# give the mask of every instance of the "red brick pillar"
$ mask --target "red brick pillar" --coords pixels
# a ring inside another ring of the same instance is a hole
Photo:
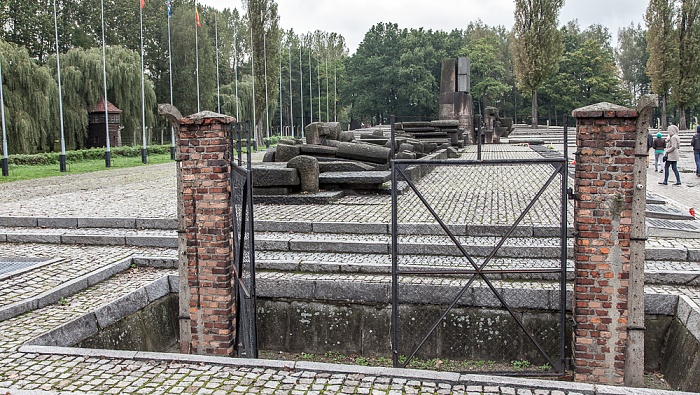
[[[234,118],[206,112],[196,114],[181,120],[177,147],[179,260],[180,322],[180,348],[183,353],[214,355],[233,355],[235,343],[235,295],[232,288],[233,268],[231,260],[233,249],[231,230],[232,220],[231,215],[229,163],[232,152],[229,136],[229,125],[235,122]]]
[[[630,245],[632,217],[632,199],[634,192],[635,145],[638,138],[636,130],[638,111],[607,103],[601,103],[572,111],[577,121],[577,139],[578,151],[575,180],[576,199],[574,216],[575,240],[575,273],[573,313],[575,322],[574,343],[574,380],[591,383],[623,384],[625,375],[626,349],[628,331],[628,283],[630,271]]]

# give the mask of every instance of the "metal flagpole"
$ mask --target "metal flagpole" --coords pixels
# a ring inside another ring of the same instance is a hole
[[[106,136],[105,163],[106,167],[111,167],[111,149],[109,127],[108,98],[107,95],[107,85],[106,62],[105,36],[104,31],[105,31],[104,16],[104,0],[101,1],[102,44],[103,66],[104,95],[105,117]]]
[[[254,49],[253,36],[253,28],[252,23],[250,27],[251,61],[252,83],[252,107],[253,115],[252,113],[253,127],[253,135],[256,140],[257,138],[257,133],[256,110],[256,105],[255,82],[254,54],[255,53]],[[248,148],[250,145],[250,141],[248,141],[247,144]]]
[[[279,46],[279,97],[280,101],[279,105],[280,125],[280,137],[284,136],[283,135],[283,113],[282,90],[282,57],[281,59],[282,41],[280,37]]]
[[[326,83],[326,122],[330,122],[329,113],[329,89],[328,68],[328,54],[326,51],[325,63],[325,67],[326,73],[325,71]]]
[[[197,112],[200,113],[200,93],[199,74],[199,70],[198,47],[198,34],[199,22],[197,6],[197,0],[194,1],[195,7],[195,46],[196,52],[195,56],[196,60],[196,80],[197,102]]]
[[[288,50],[289,70],[290,96],[290,128],[292,137],[295,137],[294,129],[293,106],[293,92],[292,87],[291,54],[291,41]]]
[[[65,139],[63,115],[62,93],[61,74],[60,59],[58,39],[57,19],[56,0],[54,0],[53,3],[54,13],[55,35],[56,41],[57,73],[59,100],[60,131],[60,135],[61,153],[59,157],[59,162],[60,172],[66,172],[66,162]]]
[[[317,60],[317,75],[318,95],[318,122],[322,122],[321,117],[321,86],[320,71],[321,73],[320,64],[320,56]]]
[[[168,47],[169,69],[169,77],[170,97],[170,101],[171,107],[173,104],[173,87],[172,64],[171,37],[171,16],[172,12],[171,7],[171,0],[168,0],[167,8],[168,14]],[[170,128],[171,132],[171,143],[170,152],[171,160],[175,160],[175,133],[174,129],[171,124]]]
[[[311,45],[309,48],[308,54],[309,76],[309,88],[310,116],[310,122],[313,123],[313,106],[312,85],[312,80],[311,49]]]
[[[141,153],[142,159],[142,163],[147,164],[147,147],[146,136],[145,113],[145,70],[144,57],[143,34],[143,6],[140,9],[140,26],[141,48],[141,69],[142,73],[141,77],[142,109],[142,148]],[[143,0],[142,0],[141,4],[143,5]]]
[[[337,122],[337,60],[335,60],[334,63],[334,122]]]
[[[239,104],[238,87],[238,80],[237,67],[238,63],[237,46],[237,25],[234,25],[234,74],[235,88],[236,110],[236,122],[240,124]]]
[[[217,113],[221,113],[220,98],[220,88],[219,67],[219,60],[218,37],[218,25],[217,16],[215,12],[215,35],[216,69],[217,91]]]
[[[303,85],[302,52],[302,46],[300,42],[299,54],[300,64],[299,62],[300,70],[300,102],[301,126],[300,124],[301,130],[301,135],[303,139],[305,136],[304,128],[305,124],[304,119],[304,108],[303,93],[304,89]]]
[[[0,113],[2,124],[2,145],[3,149],[2,170],[2,176],[9,177],[9,160],[7,139],[6,128],[5,113],[4,104],[3,81],[2,76],[2,60],[0,57]]]
[[[263,36],[264,40],[264,65],[265,87],[265,98],[266,120],[266,137],[269,141],[270,135],[270,130],[269,107],[269,94],[268,89],[267,66],[267,60],[266,37],[266,32]]]

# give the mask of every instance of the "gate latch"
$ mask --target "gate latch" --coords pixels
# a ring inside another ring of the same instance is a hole
[[[567,190],[567,196],[569,200],[577,200],[579,195],[573,192],[573,188],[569,187]]]

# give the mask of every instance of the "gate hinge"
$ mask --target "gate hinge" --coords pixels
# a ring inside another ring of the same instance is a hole
[[[569,200],[578,200],[578,194],[577,194],[573,192],[573,188],[569,187],[567,190],[567,196]]]

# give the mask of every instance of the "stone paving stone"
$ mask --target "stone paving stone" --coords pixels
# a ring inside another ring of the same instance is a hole
[[[59,285],[107,265],[121,260],[135,254],[144,255],[159,255],[166,252],[162,249],[126,247],[83,246],[40,244],[23,244],[9,243],[2,245],[2,256],[54,258],[64,258],[59,262],[44,266],[39,270],[33,270],[5,280],[0,283],[0,307],[24,300],[50,290]]]

